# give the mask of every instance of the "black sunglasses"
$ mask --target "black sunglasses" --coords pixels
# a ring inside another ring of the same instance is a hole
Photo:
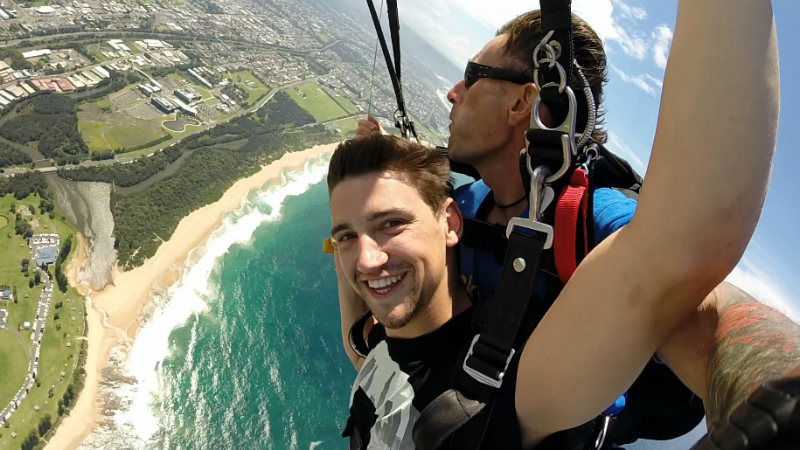
[[[467,64],[464,74],[464,84],[467,89],[482,78],[486,78],[511,82],[518,84],[525,84],[533,81],[531,76],[527,76],[524,71],[518,71],[494,67],[475,63],[470,61]]]

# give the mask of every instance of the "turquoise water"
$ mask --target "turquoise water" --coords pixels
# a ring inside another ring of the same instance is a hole
[[[341,347],[338,308],[331,256],[321,253],[321,240],[330,230],[326,187],[320,182],[303,195],[286,199],[281,220],[259,226],[249,245],[235,244],[221,260],[212,277],[219,287],[217,297],[207,299],[209,310],[192,318],[170,336],[171,355],[163,362],[162,371],[165,382],[160,410],[166,426],[157,437],[154,448],[228,449],[271,449],[342,448],[346,443],[340,436],[346,417],[349,389],[354,372]]]
[[[327,158],[308,164],[304,170],[288,174],[285,181],[268,186],[244,199],[241,211],[228,214],[206,244],[191,253],[180,282],[165,290],[155,292],[157,298],[127,356],[120,355],[102,388],[108,420],[85,440],[80,448],[149,449],[342,449],[348,444],[340,435],[346,421],[350,389],[355,373],[341,346],[338,302],[332,256],[322,253],[322,241],[331,231],[325,177]]]

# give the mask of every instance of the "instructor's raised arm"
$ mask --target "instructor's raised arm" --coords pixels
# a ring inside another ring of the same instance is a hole
[[[578,425],[594,417],[627,389],[666,336],[697,307],[707,293],[717,286],[738,262],[755,228],[767,189],[779,113],[779,80],[777,46],[770,2],[761,0],[697,0],[680,2],[677,24],[665,78],[657,129],[650,162],[634,221],[601,244],[584,260],[528,342],[521,358],[516,395],[517,412],[525,435],[531,442],[558,430]]]

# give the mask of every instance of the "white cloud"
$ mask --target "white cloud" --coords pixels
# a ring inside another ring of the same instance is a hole
[[[500,26],[522,13],[539,8],[538,1],[498,0],[494,1],[478,0],[405,0],[399,4],[401,20],[431,43],[452,61],[460,66],[475,54],[489,40]],[[646,46],[639,37],[630,38],[625,31],[616,26],[612,17],[613,6],[611,0],[574,0],[572,6],[573,11],[587,21],[604,41],[611,39],[617,41],[625,42],[626,50],[638,55],[644,53],[640,59],[646,55]],[[484,29],[475,29],[464,24],[465,15],[469,17]]]
[[[652,35],[655,41],[653,48],[653,54],[654,60],[658,67],[662,68],[662,69],[666,67],[668,57],[673,35],[673,31],[666,25],[659,25],[655,30]]]
[[[647,12],[644,8],[638,7],[632,7],[627,4],[621,0],[611,0],[615,7],[619,7],[623,18],[641,21],[647,18]]]
[[[768,267],[763,257],[752,257],[748,253],[726,279],[728,281],[745,291],[759,301],[776,309],[796,322],[800,322],[800,308],[780,286],[778,281],[774,280],[764,267]],[[751,246],[759,246],[751,242]]]
[[[644,78],[654,85],[657,86],[660,90],[663,86],[663,80],[652,76],[648,74],[643,74]]]
[[[640,156],[621,140],[619,136],[612,131],[608,131],[608,146],[611,151],[628,161],[636,172],[643,176],[646,171],[647,165]]]
[[[609,64],[613,71],[624,81],[632,84],[643,91],[656,97],[660,92],[662,82],[649,74],[637,75],[629,75],[614,65],[613,64]]]

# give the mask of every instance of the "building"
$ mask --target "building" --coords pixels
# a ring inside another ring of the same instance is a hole
[[[173,94],[185,103],[190,104],[195,101],[202,99],[202,97],[197,93],[193,91],[188,89],[184,90],[177,89],[173,91]]]
[[[91,69],[96,74],[102,78],[109,78],[110,74],[107,70],[100,66],[97,66]]]
[[[51,81],[55,82],[62,91],[71,91],[76,89],[76,88],[67,78],[61,77],[57,77],[59,78],[55,78]]]
[[[189,116],[195,117],[199,112],[194,108],[185,103],[177,98],[172,98],[171,100],[177,107],[180,111]]]
[[[36,248],[34,252],[34,257],[37,268],[38,267],[55,263],[58,255],[58,248],[54,246],[44,247]]]
[[[50,55],[51,54],[51,50],[47,49],[40,49],[36,50],[32,50],[27,52],[23,52],[22,54],[25,59],[29,59],[43,56]]]
[[[163,112],[169,114],[176,110],[178,108],[171,101],[163,97],[151,97],[151,103]]]
[[[146,84],[139,84],[138,88],[142,94],[149,97],[149,96],[153,94],[153,90]]]

